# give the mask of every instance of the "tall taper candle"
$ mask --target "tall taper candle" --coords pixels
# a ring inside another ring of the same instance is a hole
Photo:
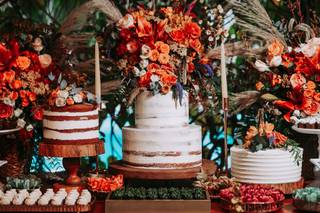
[[[100,70],[100,66],[99,49],[98,43],[96,40],[95,47],[95,93],[98,105],[99,104],[101,103],[101,87]]]
[[[226,62],[225,49],[224,44],[224,40],[221,45],[221,84],[222,98],[228,98],[227,79],[227,77]]]

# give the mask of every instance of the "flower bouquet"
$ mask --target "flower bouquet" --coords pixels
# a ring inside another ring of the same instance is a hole
[[[191,76],[198,70],[205,73],[212,72],[211,67],[207,65],[208,61],[204,56],[204,47],[201,41],[201,37],[202,29],[193,19],[189,12],[184,13],[178,8],[166,7],[156,11],[141,9],[136,10],[125,15],[117,24],[119,37],[115,52],[117,59],[117,64],[128,86],[133,89],[140,88],[144,88],[150,91],[154,94],[160,93],[165,94],[172,90],[177,91],[176,97],[182,97],[182,93],[183,85],[190,83],[194,80]]]
[[[318,86],[320,70],[319,64],[320,56],[320,38],[313,38],[308,41],[296,47],[289,47],[285,49],[282,43],[275,41],[269,46],[266,59],[266,63],[262,61],[258,60],[255,63],[256,68],[262,72],[261,77],[261,81],[257,82],[256,89],[264,94],[262,97],[273,102],[274,106],[284,113],[284,119],[289,122],[293,123],[301,128],[316,128],[320,127],[320,95]]]

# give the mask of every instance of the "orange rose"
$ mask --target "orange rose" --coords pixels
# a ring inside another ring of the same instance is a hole
[[[70,97],[69,96],[66,100],[67,105],[73,105],[74,104],[74,100]]]
[[[152,61],[157,61],[159,57],[159,52],[155,49],[153,50],[151,50],[149,54],[149,59]]]
[[[316,84],[312,81],[308,81],[306,84],[307,89],[310,90],[314,90],[316,88]]]
[[[176,84],[177,78],[175,75],[171,75],[165,74],[163,75],[162,75],[160,79],[162,83],[164,83],[166,85],[172,85]]]
[[[274,129],[274,124],[270,123],[265,122],[267,123],[263,123],[260,125],[259,132],[261,136],[264,131],[268,137],[273,131]]]
[[[161,93],[166,94],[170,91],[171,87],[168,85],[163,85],[161,88]]]
[[[315,93],[313,98],[315,99],[313,100],[317,100],[315,101],[320,102],[320,93]]]
[[[14,91],[10,93],[9,98],[12,100],[17,100],[19,96],[18,92]]]
[[[179,43],[183,43],[185,41],[186,37],[183,31],[179,29],[175,30],[174,30],[169,33],[169,36],[175,41]]]
[[[305,78],[302,74],[298,73],[293,74],[290,78],[290,82],[293,88],[300,87],[301,87],[306,83],[306,79]]]
[[[302,110],[308,115],[313,115],[319,112],[320,108],[320,104],[317,102],[311,99],[305,99],[303,104],[302,106]]]
[[[7,71],[3,73],[3,80],[10,83],[14,80],[15,76],[15,72],[11,70],[12,71]]]
[[[193,22],[190,22],[185,24],[185,28],[184,28],[187,34],[190,38],[195,39],[199,38],[201,35],[201,29],[198,24],[197,24]]]
[[[170,56],[168,54],[160,53],[158,59],[158,61],[162,64],[167,64],[169,62],[170,58]]]
[[[193,39],[195,40],[190,40],[189,43],[192,48],[197,52],[200,53],[202,50],[202,45],[199,39]]]
[[[21,88],[22,86],[22,82],[19,80],[14,80],[12,84],[12,87],[17,90]]]
[[[159,65],[154,63],[150,63],[147,67],[147,71],[152,72],[160,68],[160,66]]]
[[[142,37],[151,36],[152,34],[152,27],[151,23],[147,21],[144,17],[140,16],[138,16],[137,19],[137,26],[138,24],[137,29],[138,37]]]
[[[158,49],[161,53],[168,54],[169,54],[170,50],[170,48],[168,44],[162,43],[164,44],[161,44],[158,48]]]
[[[309,89],[305,90],[303,93],[304,97],[309,98],[313,97],[314,93],[314,91]]]
[[[29,92],[28,95],[30,101],[32,102],[36,100],[36,94],[33,92]]]
[[[284,49],[284,47],[281,42],[277,41],[279,40],[274,40],[268,47],[268,56],[271,58],[275,57],[273,56],[277,56],[281,55]]]
[[[31,62],[31,61],[28,57],[24,56],[18,56],[18,58],[16,60],[16,64],[21,70],[25,70],[30,66]]]
[[[256,86],[256,90],[258,91],[262,91],[261,90],[264,86],[264,84],[260,81],[258,82],[257,82],[255,86]]]
[[[22,104],[21,102],[22,106],[22,107],[26,107],[30,104],[29,103],[28,99],[24,98],[23,100],[22,98]]]

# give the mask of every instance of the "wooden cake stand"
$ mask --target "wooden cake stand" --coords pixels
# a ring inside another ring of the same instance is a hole
[[[95,143],[67,145],[51,143],[39,143],[39,156],[56,157],[63,157],[63,164],[67,171],[69,176],[66,179],[64,184],[57,183],[53,185],[54,190],[57,190],[61,188],[66,188],[68,192],[68,190],[75,189],[80,190],[84,188],[81,182],[81,178],[78,175],[80,164],[80,157],[91,156],[96,156],[104,153],[104,142],[99,140]]]
[[[113,174],[123,174],[125,178],[135,179],[156,180],[177,180],[190,179],[195,178],[200,171],[201,171],[201,167],[188,168],[184,169],[148,169],[133,167],[128,165],[121,161],[117,161],[109,166],[109,171]],[[212,161],[207,160],[203,160],[202,167],[205,171],[206,169],[207,174],[214,174],[216,170],[216,166],[214,162]]]

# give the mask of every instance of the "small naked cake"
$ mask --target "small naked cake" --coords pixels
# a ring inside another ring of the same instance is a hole
[[[304,113],[297,110],[295,110],[290,118],[291,122],[295,124],[298,128],[315,129],[320,129],[320,113],[316,113],[315,115],[306,116]]]
[[[84,144],[93,143],[99,141],[99,126],[98,109],[97,104],[93,102],[93,95],[87,92],[81,91],[77,88],[71,86],[66,88],[63,90],[59,89],[52,92],[49,99],[49,105],[44,112],[43,127],[43,139],[45,143],[66,144],[77,144],[81,143]]]
[[[244,144],[241,146],[235,146],[231,148],[231,172],[235,180],[243,183],[260,184],[275,184],[294,183],[301,180],[301,163],[303,150],[297,146],[295,142],[278,132],[274,131],[274,125],[269,123],[260,124],[259,129],[253,126],[249,128],[244,139]]]

